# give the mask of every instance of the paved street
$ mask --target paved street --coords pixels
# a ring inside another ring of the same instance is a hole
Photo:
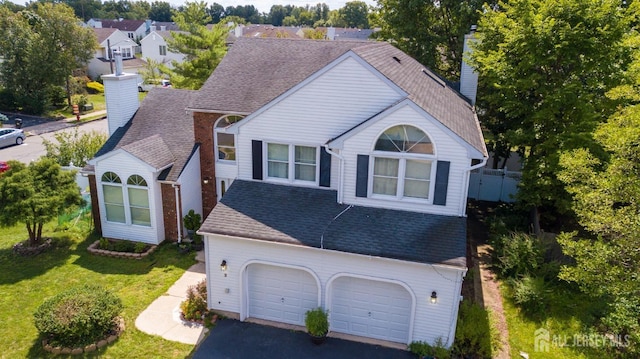
[[[73,131],[76,126],[80,132],[89,132],[93,130],[107,133],[108,129],[106,119],[98,120],[85,123],[79,125],[61,120],[62,121],[33,122],[27,123],[26,118],[23,124],[23,130],[31,134],[22,145],[8,147],[0,149],[0,161],[17,160],[26,163],[37,159],[46,153],[43,143],[43,139],[54,140],[54,134],[59,131]],[[12,121],[9,121],[7,127],[13,127]]]

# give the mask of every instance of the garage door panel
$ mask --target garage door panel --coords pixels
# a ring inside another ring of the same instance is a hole
[[[304,325],[304,315],[307,310],[318,307],[318,289],[315,279],[307,272],[302,270],[261,264],[253,264],[247,267],[248,293],[248,316],[263,319],[300,325]]]
[[[406,343],[408,342],[411,317],[412,299],[408,291],[401,286],[393,283],[350,277],[341,277],[332,282],[331,293],[331,330],[344,333]]]

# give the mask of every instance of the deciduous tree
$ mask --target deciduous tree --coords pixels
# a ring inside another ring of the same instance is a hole
[[[54,134],[55,142],[44,139],[43,141],[46,151],[46,157],[53,159],[62,166],[68,166],[72,164],[79,167],[84,167],[87,161],[92,158],[107,140],[106,134],[95,131],[80,133],[77,126],[74,131],[62,131]]]
[[[593,1],[589,0],[515,0],[502,4],[500,9],[486,8],[479,25],[478,40],[471,58],[486,91],[479,94],[485,107],[496,112],[497,127],[502,120],[504,140],[508,145],[518,147],[523,154],[523,176],[517,198],[520,204],[531,210],[535,231],[539,232],[540,212],[544,210],[551,215],[569,209],[569,196],[557,176],[559,169],[559,156],[562,151],[585,147],[597,152],[598,148],[591,137],[595,127],[606,119],[613,109],[613,103],[606,98],[605,92],[620,82],[626,59],[621,41],[628,30],[628,23],[616,0]]]
[[[72,205],[82,203],[82,198],[74,179],[74,172],[62,171],[59,164],[48,158],[41,158],[27,166],[17,161],[9,161],[10,169],[0,175],[0,226],[11,226],[21,223],[25,223],[29,236],[29,246],[35,246],[41,243],[43,225],[57,216],[60,211]]]
[[[12,13],[4,7],[0,7],[0,51],[4,60],[0,63],[0,72],[5,89],[13,92],[17,105],[27,112],[42,113],[48,101],[47,93],[52,86],[64,85],[74,69],[81,67],[91,58],[97,45],[93,30],[80,26],[71,8],[63,4],[37,3],[28,9],[17,13]]]

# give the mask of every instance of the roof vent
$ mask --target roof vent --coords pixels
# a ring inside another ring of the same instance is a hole
[[[426,75],[430,78],[438,83],[443,87],[447,86],[446,85],[444,81],[436,75],[427,70],[423,68],[421,71],[422,71],[422,73]]]
[[[401,63],[401,61],[398,57],[394,56],[392,57],[396,62]]]

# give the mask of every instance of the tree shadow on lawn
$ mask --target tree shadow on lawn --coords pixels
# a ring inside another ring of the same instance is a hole
[[[0,285],[7,284],[14,284],[26,279],[30,279],[41,275],[52,269],[64,265],[74,251],[71,248],[73,242],[70,236],[66,235],[53,237],[52,246],[39,254],[31,256],[21,256],[13,252],[13,246],[0,249]]]
[[[182,254],[178,252],[177,247],[174,243],[162,243],[152,254],[140,259],[118,258],[95,255],[88,252],[87,248],[99,237],[95,236],[89,236],[84,242],[79,245],[77,251],[78,257],[73,263],[91,271],[104,274],[129,274],[136,275],[149,273],[154,268],[162,268],[177,267],[185,270],[195,263],[195,254],[192,253]]]

